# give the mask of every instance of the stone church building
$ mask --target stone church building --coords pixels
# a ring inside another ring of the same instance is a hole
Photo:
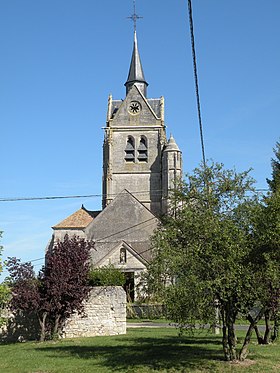
[[[78,236],[95,241],[95,249],[92,254],[92,263],[94,267],[101,267],[110,263],[125,272],[127,279],[126,287],[129,292],[132,302],[137,296],[137,286],[141,272],[145,270],[151,256],[150,249],[150,238],[159,223],[160,217],[167,212],[169,193],[174,187],[175,181],[182,176],[182,155],[173,137],[167,140],[164,119],[164,98],[147,98],[147,91],[148,84],[145,79],[138,49],[136,31],[135,31],[132,57],[128,77],[125,84],[126,90],[126,96],[124,100],[115,99],[110,95],[108,99],[106,128],[104,132],[103,155],[102,211],[89,211],[84,206],[61,222],[53,226],[53,235],[49,248],[58,240],[64,238],[65,234]]]

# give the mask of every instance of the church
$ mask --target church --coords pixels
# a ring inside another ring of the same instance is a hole
[[[167,141],[164,119],[164,98],[147,98],[147,91],[148,84],[145,78],[138,48],[136,30],[135,28],[134,33],[133,49],[127,81],[125,82],[126,96],[124,100],[115,99],[110,95],[108,99],[106,126],[104,130],[103,157],[102,211],[89,211],[83,206],[77,211],[53,227],[53,235],[47,250],[51,248],[57,240],[63,240],[66,233],[70,236],[75,235],[95,242],[95,249],[92,253],[92,267],[100,267],[111,264],[120,269],[126,274],[126,289],[131,301],[137,300],[137,286],[139,282],[141,273],[145,270],[151,258],[150,238],[159,224],[161,216],[167,213],[170,193],[182,172],[182,155],[172,135]]]

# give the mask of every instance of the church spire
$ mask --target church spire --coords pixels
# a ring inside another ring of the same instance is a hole
[[[129,94],[128,93],[134,84],[137,85],[137,86],[144,95],[146,98],[148,84],[145,79],[144,74],[138,49],[137,37],[136,32],[136,23],[137,19],[142,18],[137,15],[135,9],[135,0],[134,3],[134,13],[131,17],[127,17],[133,20],[134,24],[134,45],[129,72],[127,80],[125,84],[126,88],[126,94]]]

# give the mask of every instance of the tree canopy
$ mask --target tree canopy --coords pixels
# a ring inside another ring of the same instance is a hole
[[[272,177],[271,179],[267,179],[268,184],[272,192],[276,192],[277,189],[280,189],[280,142],[276,142],[276,146],[273,150],[275,155],[275,160],[273,157],[271,161],[272,171]]]
[[[174,193],[174,197],[170,205],[170,213],[164,220],[162,225],[156,233],[153,239],[153,260],[149,269],[149,282],[151,291],[161,296],[167,307],[168,317],[176,321],[182,330],[194,327],[197,320],[203,323],[215,324],[218,310],[222,321],[222,329],[223,333],[222,342],[226,360],[234,360],[238,358],[234,325],[238,314],[249,312],[257,298],[257,282],[253,272],[250,257],[253,248],[252,233],[252,222],[258,208],[258,201],[253,192],[253,186],[254,182],[247,171],[239,174],[234,170],[225,170],[222,164],[213,164],[195,169]]]
[[[253,271],[257,273],[259,285],[259,301],[264,310],[266,325],[266,331],[264,336],[263,343],[269,343],[271,330],[270,321],[272,319],[276,322],[276,326],[272,339],[276,339],[278,336],[277,323],[279,318],[280,304],[280,188],[265,198],[259,209],[258,213],[253,224],[253,238],[254,248],[252,252]]]

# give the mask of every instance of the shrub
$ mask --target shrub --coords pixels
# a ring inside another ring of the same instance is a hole
[[[99,268],[93,269],[90,271],[89,276],[89,285],[92,286],[122,286],[124,285],[126,280],[125,277],[124,273],[123,273],[117,268],[110,264]]]

